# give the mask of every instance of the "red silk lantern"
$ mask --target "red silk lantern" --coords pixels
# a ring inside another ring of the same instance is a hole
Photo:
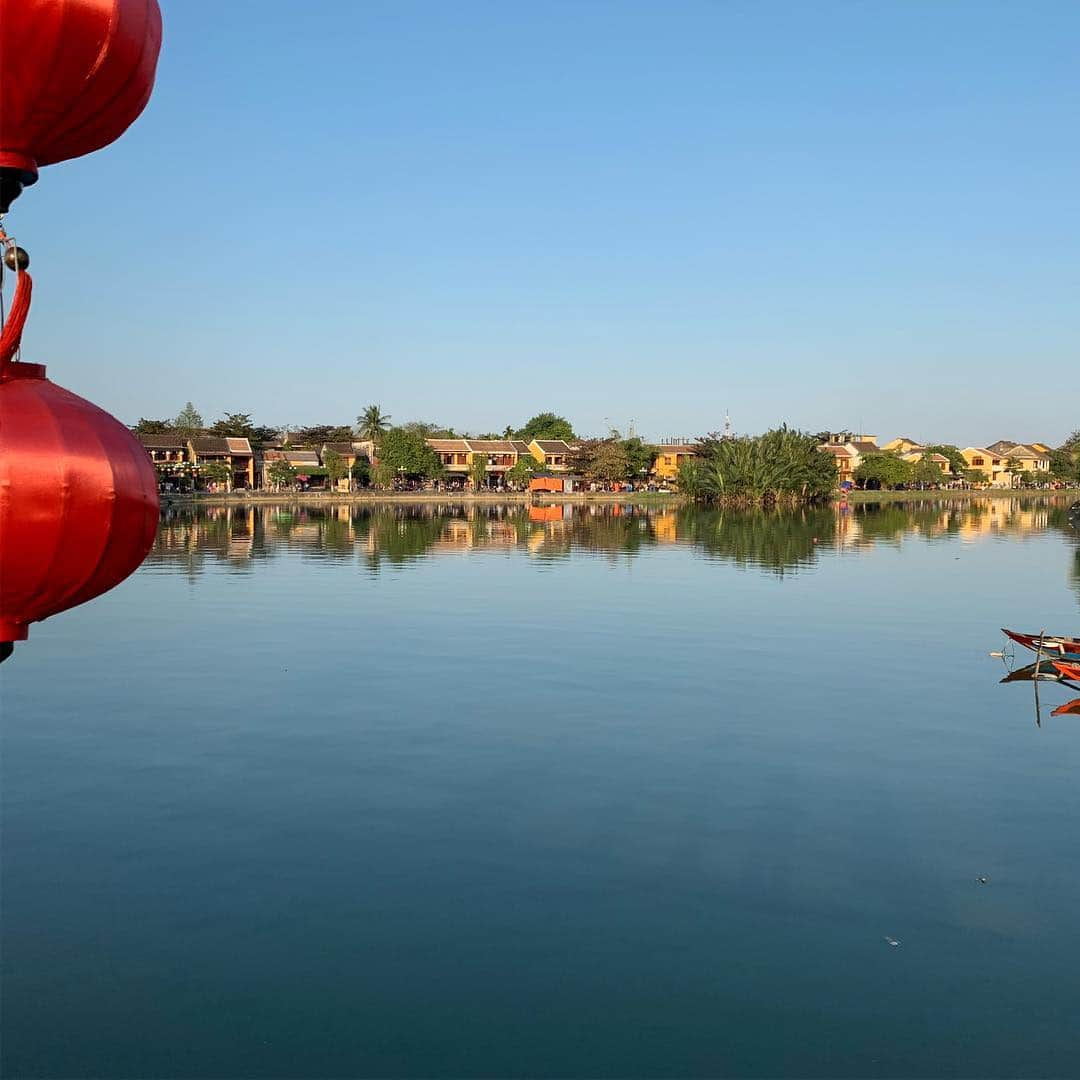
[[[12,362],[29,307],[31,276],[23,271],[20,275],[11,314],[0,338],[0,661],[11,652],[11,642],[26,639],[29,624],[87,601],[118,584],[140,565],[155,539],[159,510],[157,476],[145,450],[125,426],[95,405],[47,380],[43,365]]]
[[[40,167],[93,152],[118,139],[144,109],[152,92],[162,35],[162,22],[157,0],[0,0],[0,213],[4,213],[23,188],[35,182]]]

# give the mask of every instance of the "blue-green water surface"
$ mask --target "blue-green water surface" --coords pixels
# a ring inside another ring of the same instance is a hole
[[[40,626],[2,669],[3,1077],[457,1077],[463,1076],[1035,1077],[1077,1075],[1080,1054],[1080,716],[1049,716],[1074,694],[1029,684],[1001,686],[1000,626],[1080,632],[1080,545],[1059,504],[1005,500],[956,506],[912,505],[753,516],[637,507],[308,509],[290,506],[170,512],[145,567],[110,595]]]

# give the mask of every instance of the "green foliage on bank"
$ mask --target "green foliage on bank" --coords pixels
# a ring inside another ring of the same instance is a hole
[[[426,443],[422,435],[402,427],[395,427],[384,432],[379,443],[379,462],[375,475],[376,482],[384,486],[391,485],[396,477],[405,477],[411,479],[431,479],[443,476],[444,468],[438,456]]]
[[[1073,438],[1067,441],[1061,449],[1050,451],[1050,474],[1054,479],[1064,481],[1068,483],[1080,482],[1080,442],[1074,441],[1078,438],[1075,432]]]
[[[533,476],[545,470],[545,464],[537,460],[529,454],[521,454],[516,462],[506,473],[506,480],[512,484],[519,486],[526,486]]]
[[[558,440],[573,441],[575,437],[572,425],[566,418],[549,411],[540,413],[534,416],[520,428],[513,432],[513,437],[528,442],[534,440]]]
[[[875,487],[883,489],[893,489],[912,483],[914,476],[914,466],[891,452],[865,454],[854,472],[854,479],[862,488]]]
[[[749,506],[798,505],[828,499],[837,485],[837,469],[832,457],[818,450],[818,440],[812,435],[789,428],[785,425],[759,436],[743,436],[735,438],[708,438],[700,441],[696,470],[684,469],[680,477],[680,487],[688,494],[687,481],[696,500],[707,503]]]
[[[283,460],[272,461],[267,470],[268,479],[276,488],[290,487],[295,483],[297,471],[291,464]]]
[[[641,481],[649,474],[657,453],[657,448],[636,437],[624,439],[615,433],[608,438],[579,440],[568,459],[568,466],[570,471],[587,479],[603,482]]]
[[[323,456],[323,466],[332,487],[336,486],[340,480],[348,474],[348,467],[343,456],[332,450],[327,450]]]
[[[949,471],[956,476],[961,476],[969,466],[957,446],[950,444],[935,444],[925,448],[924,457],[940,454],[949,460]]]
[[[211,461],[200,466],[200,473],[204,480],[221,485],[231,486],[232,472],[228,464],[220,461]]]
[[[474,489],[478,489],[485,485],[487,474],[488,455],[484,452],[474,452],[471,456],[469,467],[469,477]]]

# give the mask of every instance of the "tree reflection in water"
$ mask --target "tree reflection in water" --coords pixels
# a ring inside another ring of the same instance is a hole
[[[579,551],[613,559],[630,558],[645,548],[682,544],[714,559],[780,576],[801,570],[831,552],[898,544],[911,537],[928,540],[1059,531],[1076,541],[1068,569],[1069,584],[1080,600],[1080,535],[1068,523],[1068,499],[1020,497],[947,503],[926,498],[900,503],[846,505],[791,511],[729,511],[683,506],[594,503],[537,506],[438,504],[328,504],[324,506],[264,503],[166,508],[148,566],[174,569],[190,577],[200,576],[208,562],[220,563],[228,572],[247,573],[261,560],[293,555],[302,559],[356,560],[371,573],[449,551],[506,549],[539,560],[562,560]]]
[[[786,512],[761,510],[748,512],[706,511],[688,507],[679,512],[679,536],[704,551],[708,556],[744,566],[756,566],[780,575],[811,564],[817,559],[819,545],[835,542],[836,516],[832,509],[820,508]]]

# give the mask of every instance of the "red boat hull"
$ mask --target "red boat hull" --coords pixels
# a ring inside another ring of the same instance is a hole
[[[1036,652],[1040,650],[1044,653],[1050,653],[1080,655],[1080,639],[1053,635],[1041,636],[1037,634],[1027,634],[1015,632],[1002,628],[1002,632],[1011,640],[1024,647]]]

